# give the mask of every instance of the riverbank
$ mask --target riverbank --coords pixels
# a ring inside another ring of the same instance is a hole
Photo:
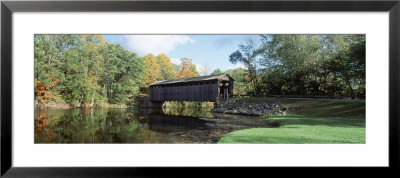
[[[354,102],[354,101],[323,100],[319,99],[289,99],[267,98],[238,98],[234,103],[250,103],[254,104],[266,102],[272,103],[277,102],[282,104],[290,108],[287,115],[270,115],[267,119],[269,122],[274,121],[279,123],[280,127],[274,128],[253,128],[236,131],[229,133],[220,139],[218,143],[271,143],[275,144],[290,143],[365,143],[365,101]]]
[[[124,104],[114,104],[104,103],[103,105],[87,106],[77,107],[72,105],[68,103],[63,100],[60,100],[43,103],[38,104],[38,101],[35,100],[34,103],[35,108],[40,109],[65,109],[84,108],[116,108],[125,109],[130,107]]]

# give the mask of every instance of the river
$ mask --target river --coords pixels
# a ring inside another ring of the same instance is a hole
[[[132,109],[108,109],[100,108],[98,109],[36,109],[34,118],[35,122],[35,132],[34,139],[35,143],[147,143],[217,143],[220,138],[226,134],[233,131],[249,128],[262,127],[267,127],[266,122],[258,117],[218,114],[213,113],[199,109],[172,110]]]

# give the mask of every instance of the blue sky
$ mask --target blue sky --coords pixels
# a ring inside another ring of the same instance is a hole
[[[250,39],[256,40],[258,39],[257,35],[103,35],[105,40],[111,43],[117,43],[121,45],[125,48],[142,56],[152,53],[153,55],[157,55],[161,53],[164,53],[171,59],[172,63],[179,64],[180,62],[180,58],[186,57],[192,59],[192,61],[198,68],[207,66],[210,72],[218,68],[224,70],[242,67],[242,64],[237,64],[235,65],[229,62],[229,55],[233,52],[238,49],[238,45]]]

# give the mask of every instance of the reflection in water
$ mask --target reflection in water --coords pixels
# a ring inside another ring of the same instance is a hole
[[[216,143],[224,135],[234,130],[243,129],[251,127],[266,127],[266,123],[262,120],[258,118],[220,115],[214,115],[201,109],[185,110],[168,110],[164,111],[160,110],[109,109],[61,109],[57,110],[51,109],[45,110],[35,110],[35,143]]]
[[[190,117],[180,117],[164,115],[150,115],[148,119],[149,126],[151,130],[169,132],[187,131],[194,130],[203,130],[207,129],[206,123],[209,122],[213,122],[211,121],[207,121],[196,118]]]
[[[204,109],[200,107],[198,108],[185,109],[183,108],[165,108],[163,112],[166,114],[164,115],[181,116],[193,117],[202,118],[213,118],[213,116],[209,109],[208,110]]]

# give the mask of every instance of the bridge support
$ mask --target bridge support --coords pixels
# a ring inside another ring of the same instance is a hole
[[[221,104],[221,100],[220,99],[216,99],[214,102],[214,109],[219,108],[220,104]]]
[[[212,109],[214,109],[218,108],[218,104],[216,100],[214,103],[214,108]]]

